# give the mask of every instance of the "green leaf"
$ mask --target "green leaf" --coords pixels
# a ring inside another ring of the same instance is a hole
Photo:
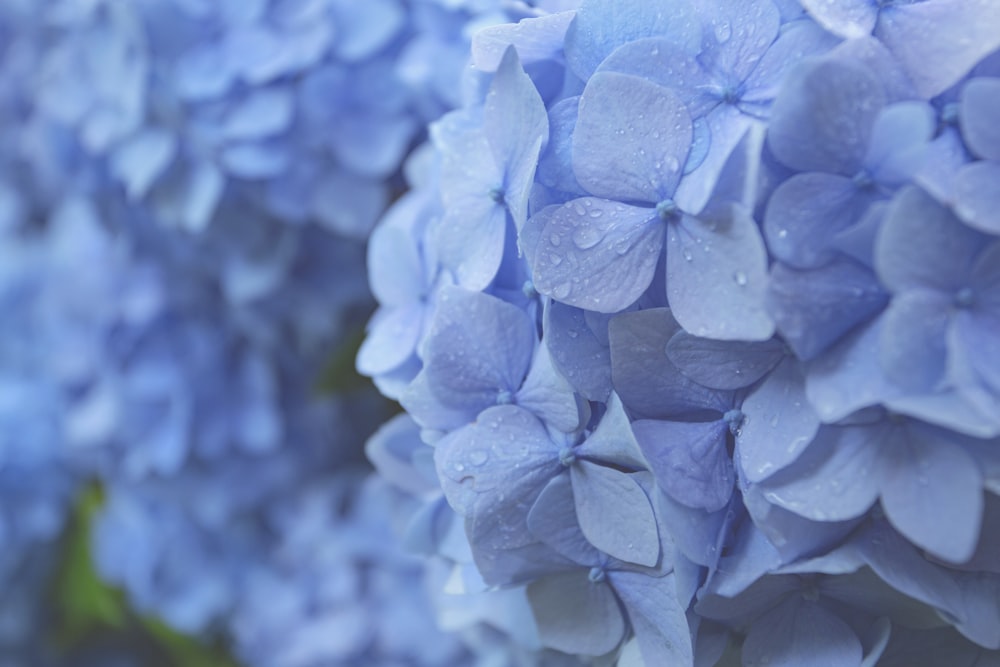
[[[53,606],[57,615],[56,641],[68,646],[79,642],[89,634],[108,629],[121,629],[125,627],[128,614],[124,596],[121,592],[103,583],[95,571],[90,550],[90,530],[92,518],[103,504],[103,492],[97,484],[91,484],[83,490],[73,509],[64,539],[61,561],[57,568],[52,588]]]

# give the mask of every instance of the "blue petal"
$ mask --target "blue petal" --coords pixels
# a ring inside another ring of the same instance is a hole
[[[585,194],[576,179],[572,166],[572,145],[579,104],[579,97],[575,96],[558,101],[548,111],[548,119],[550,131],[549,141],[539,160],[536,176],[538,182],[548,187],[579,195]]]
[[[656,579],[640,572],[614,571],[608,576],[626,609],[646,665],[671,665],[686,666],[694,664],[691,630],[684,609],[678,601],[672,575]]]
[[[975,599],[979,595],[965,589],[968,584],[989,596],[989,592],[984,585],[987,581],[981,576],[944,568],[929,561],[921,551],[891,528],[885,520],[873,522],[870,528],[859,535],[855,542],[866,563],[881,578],[895,589],[915,600],[925,603],[933,609],[945,611],[960,628],[978,622],[973,616],[989,616],[975,609]]]
[[[681,504],[665,493],[656,493],[656,511],[662,522],[661,533],[666,536],[675,544],[676,550],[686,558],[699,565],[712,568],[716,566],[719,559],[718,539],[726,519],[726,510],[711,513]]]
[[[863,651],[859,639],[846,623],[819,604],[791,596],[786,601],[757,620],[750,629],[743,647],[744,662],[748,665],[767,665],[771,667],[858,667],[861,663]]]
[[[177,150],[177,143],[174,135],[164,130],[150,128],[142,131],[131,137],[116,149],[111,159],[111,167],[114,174],[125,183],[127,196],[133,200],[143,198],[156,180],[167,168],[173,160]]]
[[[527,513],[547,483],[563,469],[558,457],[559,446],[550,439],[543,425],[530,413],[516,406],[506,405],[485,410],[476,422],[445,437],[435,445],[435,462],[442,487],[449,502],[456,511],[467,518],[471,543],[499,544],[507,549],[529,544],[534,541],[527,527]]]
[[[611,390],[611,369],[610,352],[606,342],[602,342],[589,327],[582,310],[553,301],[547,307],[544,324],[545,340],[555,365],[562,374],[581,395],[588,400],[605,402]]]
[[[348,0],[331,3],[330,9],[336,30],[336,38],[333,42],[334,50],[338,57],[349,62],[373,57],[379,50],[383,48],[405,27],[407,20],[407,11],[395,0],[379,0],[366,2],[363,8]]]
[[[564,11],[532,18],[527,18],[515,23],[504,23],[483,28],[479,30],[473,35],[471,49],[473,66],[482,71],[489,72],[497,70],[508,47],[512,45],[516,48],[517,54],[523,63],[528,63],[561,58],[566,32],[575,16],[574,11]]]
[[[425,371],[429,388],[441,400],[456,407],[479,405],[484,408],[495,404],[504,392],[513,395],[519,388],[528,370],[535,344],[534,327],[525,312],[515,306],[483,293],[448,288],[441,291],[424,352]]]
[[[441,153],[441,196],[446,214],[435,229],[436,240],[442,264],[455,271],[460,284],[470,289],[480,290],[488,286],[496,274],[502,258],[506,233],[506,209],[490,193],[503,186],[503,174],[494,161],[486,136],[478,126],[476,118],[456,112],[446,116],[431,127],[431,134],[435,145]]]
[[[742,497],[754,524],[780,556],[781,563],[791,563],[810,555],[828,552],[842,542],[854,531],[863,519],[858,519],[840,522],[816,522],[772,504],[765,499],[759,487],[752,485],[743,489]]]
[[[879,357],[882,320],[878,318],[852,334],[810,364],[807,373],[807,396],[822,420],[827,423],[838,421],[858,410],[897,396],[900,390],[890,383],[881,370]]]
[[[768,202],[763,227],[769,248],[776,258],[798,268],[812,268],[827,263],[836,251],[834,243],[838,234],[860,221],[876,197],[874,193],[861,190],[847,177],[820,173],[806,173],[796,175],[781,184],[774,192]]]
[[[648,37],[628,42],[615,49],[599,66],[598,72],[615,72],[636,76],[674,90],[687,107],[693,119],[701,117],[718,104],[718,98],[709,94],[712,81],[711,74],[699,60],[687,53],[683,46],[666,37]]]
[[[367,325],[366,336],[358,352],[357,367],[361,373],[371,376],[388,372],[398,367],[409,359],[415,352],[423,327],[425,315],[422,305],[417,303],[391,308],[383,308],[378,310]]]
[[[819,427],[820,420],[806,398],[804,377],[800,365],[789,358],[776,368],[767,379],[744,400],[741,409],[746,416],[736,438],[736,457],[747,480],[751,482],[761,481],[793,462],[812,441]]]
[[[652,209],[629,206],[613,201],[589,197],[574,200],[551,212],[535,251],[534,284],[538,291],[560,302],[600,312],[616,312],[624,309],[637,300],[650,284],[663,246],[664,228]]]
[[[424,270],[418,244],[414,241],[412,229],[393,222],[412,215],[416,216],[422,203],[415,196],[400,199],[368,239],[367,264],[369,268],[369,281],[373,294],[381,305],[395,306],[409,304],[420,299],[425,289],[423,277]]]
[[[634,201],[655,204],[672,196],[680,177],[692,140],[691,120],[685,105],[671,90],[637,77],[611,72],[599,72],[590,79],[580,99],[579,111],[573,143],[573,167],[577,180],[584,189],[595,196],[622,201]]]
[[[960,169],[969,162],[970,157],[958,130],[953,127],[945,127],[930,144],[922,164],[912,180],[939,201],[949,201],[952,196],[953,182]]]
[[[701,337],[725,340],[766,340],[774,333],[774,324],[763,305],[766,286],[767,254],[756,223],[744,208],[734,204],[724,217],[702,220],[684,216],[680,222],[671,224],[667,240],[667,295],[674,317],[688,332]]]
[[[894,447],[885,451],[889,473],[882,484],[882,503],[889,521],[912,542],[940,558],[956,563],[968,560],[974,552],[978,540],[983,507],[982,475],[976,462],[962,447],[950,441],[947,435],[916,426],[908,429],[907,438],[893,441]]]
[[[719,182],[720,177],[729,159],[751,127],[764,128],[760,122],[742,113],[731,105],[721,105],[712,111],[702,119],[708,131],[708,151],[691,172],[686,173],[677,189],[675,199],[684,210],[701,211],[709,201]]]
[[[607,400],[607,409],[598,426],[583,443],[577,446],[576,451],[578,457],[583,457],[622,468],[635,470],[646,468],[646,462],[632,431],[630,422],[618,394],[612,393]]]
[[[787,78],[782,94],[774,101],[768,139],[769,145],[775,156],[787,166],[800,171],[815,171],[852,176],[862,167],[875,117],[887,101],[883,86],[873,74],[859,66],[835,60],[825,60],[797,67]]]
[[[289,161],[287,147],[275,144],[249,143],[239,143],[230,145],[223,149],[219,160],[232,175],[247,179],[262,179],[276,176],[287,168]]]
[[[733,405],[731,392],[711,390],[688,379],[669,360],[665,352],[666,345],[679,328],[666,308],[656,308],[636,312],[624,313],[612,319],[609,328],[613,384],[624,405],[634,416],[663,419],[706,420],[716,419]]]
[[[608,554],[623,561],[653,567],[659,562],[660,544],[656,521],[650,501],[638,483],[626,473],[579,459],[570,469],[578,520],[581,530],[591,544]]]
[[[879,277],[888,288],[895,292],[918,288],[930,288],[953,294],[967,285],[973,261],[983,247],[984,236],[960,223],[950,211],[917,187],[908,187],[897,195],[889,209],[876,242],[875,257]]]
[[[666,353],[671,362],[687,376],[698,383],[710,388],[732,390],[750,386],[759,380],[777,365],[785,354],[785,346],[780,340],[774,339],[759,342],[721,341],[693,336],[685,331],[679,331],[667,342]]]
[[[534,617],[538,625],[541,642],[545,646],[569,653],[595,656],[610,653],[625,637],[626,624],[617,599],[609,583],[605,581],[594,582],[590,580],[587,570],[581,569],[538,579],[527,586],[527,593]]]
[[[823,427],[809,446],[795,462],[760,483],[765,496],[769,501],[807,518],[817,521],[840,521],[855,518],[868,510],[878,497],[883,477],[883,469],[879,462],[881,449],[886,445],[879,441],[884,430],[861,426],[846,427]]]
[[[419,429],[410,417],[401,413],[384,424],[369,439],[365,445],[366,457],[385,479],[395,486],[415,495],[438,489],[436,480],[428,480],[414,474],[413,458],[416,451],[426,448],[419,436]]]
[[[826,29],[839,36],[845,38],[861,37],[870,34],[875,27],[879,9],[871,0],[841,0],[837,2],[827,2],[823,0],[799,0],[802,6],[807,10],[814,20]]]
[[[782,337],[800,359],[807,360],[814,358],[856,326],[872,318],[884,308],[889,299],[871,270],[852,261],[841,259],[812,270],[798,271],[779,262],[774,264],[768,286],[767,300],[770,312]]]
[[[934,2],[898,4],[883,10],[873,34],[883,42],[898,60],[915,85],[918,95],[925,98],[934,97],[954,85],[981,59],[1000,46],[1000,6],[989,0],[939,0]]]
[[[871,141],[864,163],[872,176],[879,184],[897,187],[909,181],[923,164],[929,144],[935,133],[936,117],[935,110],[929,103],[911,101],[893,104],[883,109],[875,121]]]
[[[516,395],[516,403],[533,412],[545,422],[563,432],[570,433],[580,428],[581,414],[573,390],[564,377],[560,375],[553,365],[548,346],[544,343],[536,347],[533,361],[521,388]]]
[[[995,187],[1000,181],[1000,161],[979,161],[963,166],[955,175],[953,186],[954,210],[957,216],[964,222],[975,229],[989,234],[1000,235],[1000,188]]]
[[[932,392],[938,388],[944,378],[947,359],[947,352],[945,343],[946,333],[951,321],[951,297],[938,292],[926,290],[912,290],[896,296],[892,301],[882,317],[882,328],[880,340],[880,361],[887,377],[906,391],[915,393]]]
[[[795,21],[781,26],[781,31],[777,38],[767,49],[745,81],[745,91],[739,103],[739,108],[750,115],[757,116],[768,111],[774,98],[778,95],[788,70],[806,57],[821,55],[837,45],[838,40],[811,21]]]
[[[636,437],[660,487],[677,501],[687,506],[711,512],[721,509],[728,503],[732,491],[734,479],[733,467],[726,450],[726,437],[729,426],[724,422],[701,422],[691,423],[645,420],[640,420],[632,424]]]
[[[522,227],[527,217],[527,204],[540,150],[548,137],[548,119],[544,104],[531,80],[522,69],[515,50],[509,46],[502,59],[484,102],[483,113],[483,129],[495,162],[504,170],[504,200],[518,229]]]
[[[292,120],[293,102],[289,93],[283,89],[271,88],[257,91],[249,95],[231,108],[223,121],[220,129],[224,138],[228,140],[237,141],[261,139],[281,132],[287,129]]]
[[[192,166],[189,173],[185,175],[181,200],[180,219],[185,228],[191,231],[201,231],[205,229],[214,215],[225,186],[225,179],[216,167],[208,162],[201,162]]]
[[[1000,106],[1000,78],[991,78],[981,77],[969,80],[962,89],[960,100],[959,119],[963,137],[972,152],[985,160],[1000,160],[1000,133],[995,122],[995,112]]]
[[[573,485],[569,475],[558,475],[549,481],[536,500],[527,516],[527,524],[530,531],[539,541],[543,542],[565,557],[583,566],[593,566],[599,563],[605,558],[585,537],[579,525],[575,504]]]
[[[586,82],[601,62],[618,46],[644,37],[663,36],[680,45],[686,53],[695,53],[700,45],[701,36],[700,25],[693,7],[685,0],[671,3],[668,11],[664,11],[664,7],[651,4],[642,0],[624,0],[610,4],[599,0],[583,0],[574,21],[567,32],[565,48],[567,63],[575,75]]]
[[[711,32],[705,30],[703,41],[703,52],[701,57],[710,62],[713,69],[741,82],[745,81],[778,35],[780,26],[780,15],[772,0],[711,0],[701,3],[700,9],[708,18],[706,28],[711,27]]]

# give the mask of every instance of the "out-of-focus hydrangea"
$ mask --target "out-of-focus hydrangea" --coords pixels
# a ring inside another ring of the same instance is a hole
[[[370,441],[369,455],[380,471],[422,502],[406,525],[407,542],[452,565],[452,590],[472,596],[494,588],[526,594],[541,645],[602,665],[818,665],[987,664],[1000,648],[1000,375],[1000,226],[997,222],[1000,5],[991,2],[751,0],[657,3],[586,0],[475,34],[471,54],[481,80],[461,108],[431,125],[430,146],[410,159],[410,191],[385,216],[369,245],[370,284],[379,302],[356,365],[409,412]]]
[[[413,587],[425,577],[423,562],[373,553],[371,537],[357,527],[379,522],[377,493],[353,500],[362,442],[384,415],[384,404],[371,394],[320,396],[321,373],[372,309],[363,269],[364,243],[375,221],[402,183],[399,165],[425,133],[426,123],[475,93],[482,79],[466,67],[473,30],[546,12],[527,3],[382,0],[360,3],[337,0],[57,0],[40,4],[18,0],[0,7],[0,296],[5,332],[0,347],[0,538],[13,575],[32,540],[52,543],[80,480],[97,478],[107,497],[93,528],[94,561],[101,576],[124,591],[136,610],[195,636],[229,636],[238,655],[263,664],[354,664],[363,655],[386,664],[464,664],[481,650],[434,633],[436,613]],[[504,624],[483,624],[474,614],[463,625],[491,648],[482,665],[534,659],[538,646],[511,647]],[[338,646],[329,624],[348,617],[381,639]],[[373,524],[378,539],[390,542],[389,532]]]

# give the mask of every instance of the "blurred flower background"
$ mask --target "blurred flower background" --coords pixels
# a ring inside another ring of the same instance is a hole
[[[1000,661],[1000,142],[1000,4],[981,0],[3,0],[0,24],[0,667],[153,666],[233,667],[910,666],[986,667]]]

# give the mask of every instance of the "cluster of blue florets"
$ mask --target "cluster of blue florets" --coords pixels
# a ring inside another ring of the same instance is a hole
[[[105,583],[121,588],[135,611],[196,637],[221,637],[246,664],[297,667],[340,664],[468,664],[480,651],[437,631],[425,562],[398,554],[389,530],[388,487],[364,480],[362,443],[387,413],[374,391],[326,390],[331,358],[352,356],[351,346],[373,306],[363,267],[367,235],[401,184],[400,165],[435,117],[458,105],[472,29],[532,13],[530,6],[495,2],[290,0],[15,0],[0,7],[0,546],[0,664],[85,664],[91,657],[48,650],[63,611],[51,592],[71,508],[96,483],[102,500],[89,528],[92,564]],[[490,645],[493,658],[508,650],[501,636]],[[113,661],[111,651],[94,658],[98,665]]]
[[[82,654],[55,650],[51,629],[65,613],[51,591],[75,526],[98,578],[122,591],[135,613],[193,637],[222,641],[243,664],[265,667],[380,665],[511,667],[796,666],[969,667],[1000,661],[1000,4],[987,0],[60,0],[8,0],[0,9],[0,567],[0,665],[137,665],[144,658],[110,641]],[[338,387],[373,301],[356,368],[404,409],[370,436],[388,408],[374,392]]]
[[[646,2],[585,0],[578,6],[479,31],[472,41],[472,60],[483,81],[463,106],[430,126],[430,148],[411,159],[412,190],[396,203],[370,239],[368,269],[380,307],[371,321],[357,366],[408,411],[369,444],[371,460],[388,477],[430,479],[411,493],[424,502],[408,529],[423,549],[453,563],[454,591],[525,594],[540,644],[598,665],[984,665],[1000,656],[1000,193],[1000,5],[985,1],[745,0]]]

